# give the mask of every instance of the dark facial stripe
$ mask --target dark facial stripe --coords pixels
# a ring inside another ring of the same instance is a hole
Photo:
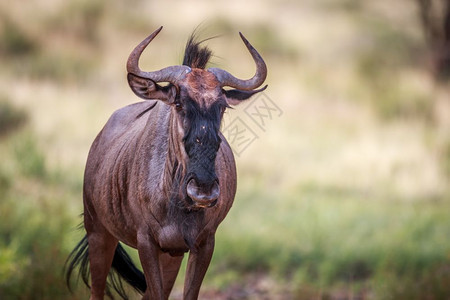
[[[209,108],[201,108],[193,99],[185,99],[185,135],[183,139],[186,151],[189,157],[188,172],[194,174],[199,180],[210,181],[215,180],[215,160],[220,143],[219,131],[222,113],[224,107],[220,101],[213,103]]]
[[[222,116],[222,112],[225,106],[220,102],[213,103],[209,108],[201,108],[193,99],[185,99],[185,131],[184,142],[189,143],[193,142],[198,143],[198,138],[202,144],[218,143],[218,133]]]

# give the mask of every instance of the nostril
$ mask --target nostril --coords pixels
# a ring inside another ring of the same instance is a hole
[[[198,187],[197,183],[195,179],[191,179],[188,181],[187,188],[187,192],[188,194],[192,199],[191,195],[194,195],[198,193]]]
[[[220,192],[220,188],[216,180],[211,184],[200,184],[194,179],[190,179],[186,187],[187,194],[198,206],[207,207],[213,206],[215,201],[218,199]]]

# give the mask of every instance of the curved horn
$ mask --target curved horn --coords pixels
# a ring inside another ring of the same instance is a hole
[[[267,68],[265,62],[256,50],[248,41],[241,32],[239,32],[240,36],[247,48],[251,54],[256,64],[256,72],[254,76],[250,79],[246,80],[239,79],[235,77],[226,71],[218,68],[209,68],[208,71],[212,72],[216,76],[222,87],[227,86],[238,89],[243,90],[252,90],[260,86],[265,81],[267,74]]]
[[[142,71],[139,67],[139,59],[141,55],[144,50],[148,45],[162,29],[163,25],[145,39],[133,50],[129,56],[127,63],[127,71],[137,76],[149,79],[155,82],[170,82],[174,84],[184,75],[192,70],[186,66],[173,66],[167,67],[157,71],[149,72]]]

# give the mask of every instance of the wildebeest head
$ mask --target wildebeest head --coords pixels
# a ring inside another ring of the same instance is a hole
[[[136,95],[144,99],[158,99],[172,107],[172,116],[176,118],[177,128],[170,128],[177,132],[179,148],[178,158],[186,168],[185,173],[184,188],[192,207],[210,207],[215,205],[220,193],[219,183],[215,168],[215,160],[221,141],[219,130],[224,111],[228,106],[238,104],[266,88],[256,89],[264,82],[267,72],[266,66],[262,58],[241,33],[240,36],[251,54],[257,66],[256,74],[250,79],[242,80],[221,69],[215,68],[204,69],[212,53],[209,49],[199,47],[200,42],[195,42],[192,37],[187,43],[183,65],[171,66],[157,71],[147,72],[140,70],[138,63],[141,54],[146,47],[161,30],[161,26],[137,46],[130,55],[127,63],[128,81],[131,88]],[[169,82],[166,86],[159,85],[160,82]],[[233,88],[229,90],[222,89],[226,86]]]

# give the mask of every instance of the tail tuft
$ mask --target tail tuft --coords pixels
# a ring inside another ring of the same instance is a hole
[[[83,237],[83,238],[76,246],[72,251],[67,259],[64,267],[65,273],[66,283],[70,291],[72,292],[71,281],[70,281],[73,271],[79,266],[79,273],[78,278],[81,277],[86,286],[90,288],[89,281],[89,259],[87,235]]]
[[[122,299],[128,299],[125,288],[122,283],[122,279],[124,280],[137,291],[142,294],[144,293],[147,287],[144,275],[133,263],[130,257],[123,247],[119,243],[115,251],[111,269],[108,275],[108,279],[106,295],[113,299],[110,289],[112,288]],[[64,266],[66,283],[70,291],[72,292],[71,277],[75,269],[79,268],[78,278],[81,277],[85,285],[90,288],[89,280],[90,276],[89,259],[89,247],[86,235],[75,247],[70,254]]]
[[[109,276],[112,286],[123,298],[122,294],[124,291],[121,283],[117,276],[118,275],[137,291],[142,294],[144,293],[147,287],[144,275],[134,264],[132,260],[120,243],[119,243],[116,249],[112,264],[112,268],[114,272],[110,272]]]

